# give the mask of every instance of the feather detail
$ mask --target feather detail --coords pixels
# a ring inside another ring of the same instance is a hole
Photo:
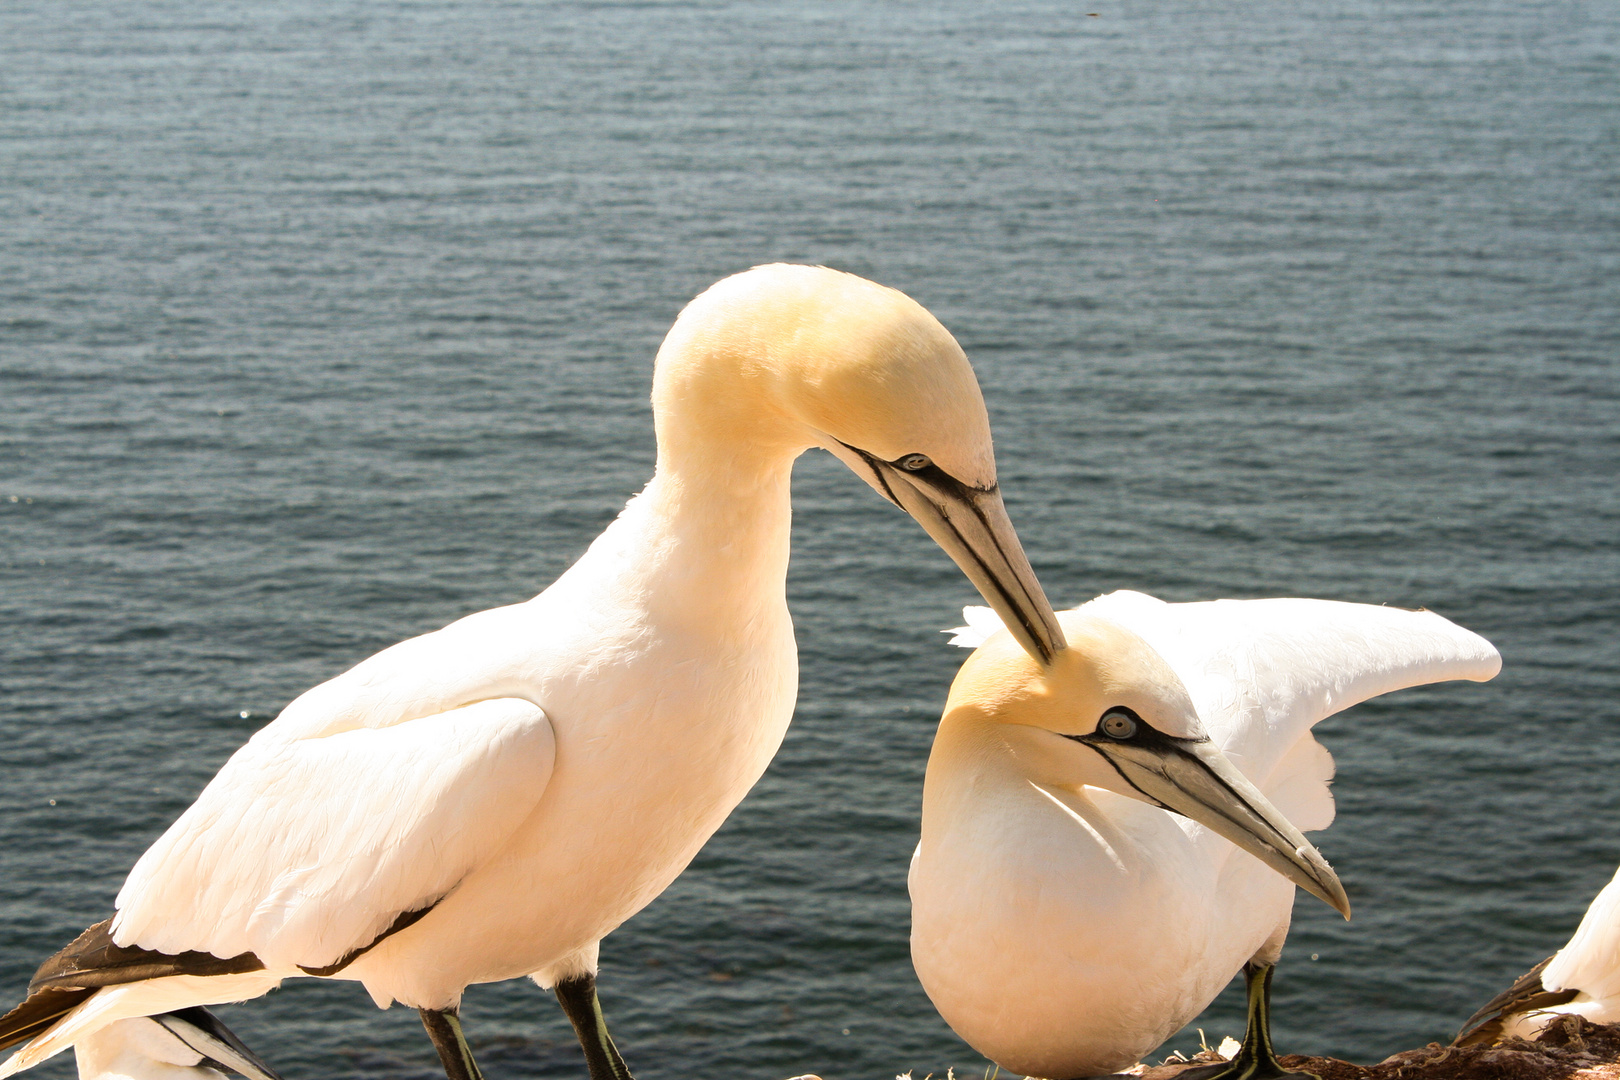
[[[968,648],[976,648],[984,643],[989,637],[1005,628],[1001,619],[993,609],[987,606],[970,605],[963,608],[963,615],[966,625],[956,627],[941,632],[955,635],[949,640],[950,645]]]
[[[500,698],[382,728],[351,728],[326,737],[282,742],[251,741],[232,758],[194,804],[137,863],[119,896],[112,940],[172,954],[200,948],[222,958],[252,952],[266,967],[285,973],[329,967],[378,941],[404,914],[429,908],[500,847],[539,801],[551,772],[555,752],[552,729],[543,711],[527,701]],[[391,777],[387,785],[356,783],[368,774]]]

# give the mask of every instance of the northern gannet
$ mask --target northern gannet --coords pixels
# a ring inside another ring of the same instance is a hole
[[[912,956],[919,979],[945,1020],[973,1047],[1004,1068],[1043,1078],[1091,1076],[1130,1066],[1198,1015],[1241,968],[1249,988],[1249,1029],[1237,1058],[1202,1075],[1284,1076],[1269,1045],[1269,979],[1287,933],[1296,883],[1348,916],[1348,902],[1336,876],[1298,830],[1323,829],[1332,821],[1331,757],[1310,732],[1317,721],[1370,697],[1427,681],[1492,678],[1500,662],[1490,643],[1435,614],[1321,600],[1285,599],[1168,604],[1137,592],[1116,592],[1059,615],[1069,646],[1049,667],[1030,662],[987,609],[972,609],[956,643],[979,646],[955,679],[927,767],[920,842],[911,866]]]
[[[97,1060],[96,1037],[126,1019],[154,1019],[116,1028],[118,1045],[169,1045],[155,1024],[215,1061],[174,1017],[198,1006],[250,999],[299,974],[360,981],[381,1008],[397,1001],[418,1009],[452,1080],[479,1077],[456,1012],[467,985],[527,976],[554,990],[578,1033],[594,1080],[630,1077],[602,1019],[594,982],[600,940],[666,889],[761,775],[785,736],[797,692],[797,652],[785,598],[792,462],[819,445],[919,521],[965,572],[1035,657],[1050,660],[1065,641],[1002,506],[984,401],[962,348],[931,314],[904,294],[828,268],[772,264],[718,282],[684,308],[656,356],[652,395],[658,450],[654,478],[567,572],[532,601],[478,613],[387,649],[298,697],[230,759],[194,803],[138,861],[117,897],[116,913],[45,963],[23,1004],[0,1020],[0,1048],[28,1040],[0,1069],[2,1078],[76,1044]]]
[[[1601,1025],[1620,1022],[1620,870],[1590,904],[1572,938],[1556,953],[1541,962],[1471,1016],[1453,1042],[1463,1046],[1494,1043],[1512,1037],[1532,1039],[1560,1016],[1574,1014]]]

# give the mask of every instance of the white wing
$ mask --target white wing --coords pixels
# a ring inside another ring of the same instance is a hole
[[[1326,828],[1333,818],[1331,757],[1310,734],[1310,728],[1326,717],[1383,693],[1427,683],[1459,679],[1487,681],[1500,670],[1500,656],[1487,640],[1431,612],[1313,599],[1220,600],[1207,602],[1168,604],[1140,593],[1121,591],[1097,599],[1084,607],[1139,634],[1162,655],[1185,683],[1210,735],[1295,825],[1303,830]]]
[[[432,905],[498,850],[534,808],[550,777],[554,753],[553,729],[542,710],[529,701],[505,698],[421,716],[381,728],[353,727],[323,737],[286,740],[256,736],[230,760],[194,803],[136,864],[119,895],[114,940],[170,953],[199,949],[224,958],[251,950],[272,970],[324,967],[377,939],[400,915]]]
[[[321,737],[361,727],[380,728],[492,698],[524,696],[522,658],[535,653],[539,637],[560,628],[544,614],[559,607],[557,602],[541,608],[532,602],[474,613],[439,630],[394,645],[297,697],[273,722],[254,736],[253,742]]]
[[[1620,995],[1620,870],[1600,892],[1588,909],[1571,940],[1559,951],[1542,972],[1542,985],[1550,990],[1576,989],[1596,1000],[1610,999]]]
[[[1367,699],[1405,687],[1456,679],[1487,681],[1500,670],[1500,657],[1488,641],[1434,613],[1313,599],[1224,600],[1169,604],[1141,593],[1123,590],[1097,598],[1081,608],[1132,630],[1155,648],[1184,682],[1210,735],[1295,825],[1304,831],[1326,828],[1333,816],[1331,755],[1310,735],[1310,728],[1326,717]],[[969,627],[958,628],[953,643],[978,645],[1002,626],[989,608],[965,608]]]

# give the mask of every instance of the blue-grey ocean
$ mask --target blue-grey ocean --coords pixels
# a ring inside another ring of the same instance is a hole
[[[1604,0],[1250,2],[723,0],[6,0],[0,7],[0,1006],[10,1007],[40,960],[108,913],[124,873],[238,745],[300,692],[393,642],[540,591],[651,475],[650,359],[681,304],[718,277],[770,260],[828,263],[904,289],[940,316],[974,360],[990,408],[1007,505],[1049,594],[1062,607],[1123,586],[1173,600],[1298,595],[1432,608],[1494,640],[1506,661],[1498,680],[1401,692],[1328,720],[1318,731],[1338,761],[1338,821],[1317,838],[1356,905],[1352,923],[1303,897],[1275,990],[1280,1049],[1372,1059],[1449,1035],[1478,1004],[1563,942],[1620,857],[1620,7]],[[976,594],[920,529],[819,451],[797,467],[791,596],[804,668],[797,717],[774,766],[676,885],[603,943],[601,995],[620,1045],[641,1078],[981,1076],[986,1065],[936,1017],[908,962],[906,878],[930,737],[961,654],[940,636]],[[357,983],[303,981],[221,1015],[292,1080],[428,1079],[443,1074],[413,1010],[377,1011]],[[583,1078],[571,1031],[550,995],[524,982],[472,988],[463,1017],[491,1078]],[[1241,1032],[1241,1000],[1231,990],[1197,1023],[1211,1039]],[[69,1054],[37,1075],[72,1076]]]

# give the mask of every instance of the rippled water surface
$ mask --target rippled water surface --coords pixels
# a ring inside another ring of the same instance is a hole
[[[1411,690],[1327,721],[1320,731],[1339,762],[1339,821],[1319,839],[1355,900],[1352,924],[1303,899],[1277,985],[1278,1035],[1285,1048],[1371,1059],[1448,1034],[1479,1002],[1559,944],[1620,859],[1620,556],[1620,175],[1620,9],[1602,2],[1131,4],[971,3],[526,3],[504,0],[10,0],[0,12],[0,989],[10,1004],[39,960],[106,913],[124,872],[241,742],[299,692],[396,640],[537,592],[568,564],[651,473],[650,356],[682,302],[715,278],[764,260],[822,261],[904,288],[941,316],[974,358],[991,409],[1008,505],[1050,594],[1065,605],[1123,586],[1174,599],[1293,594],[1431,607],[1492,638],[1507,661],[1497,682]],[[797,719],[773,768],[674,888],[604,943],[602,994],[621,1044],[642,1078],[823,1076],[835,1080],[984,1068],[935,1015],[909,969],[905,877],[932,728],[960,654],[941,643],[972,590],[926,536],[823,454],[799,464],[791,593],[804,669]],[[304,982],[224,1015],[291,1078],[434,1077],[438,1066],[411,1010],[376,1011],[355,984]],[[492,1078],[583,1076],[567,1024],[548,996],[520,982],[471,990],[466,1021]],[[1237,1034],[1241,1004],[1230,991],[1197,1026]]]

